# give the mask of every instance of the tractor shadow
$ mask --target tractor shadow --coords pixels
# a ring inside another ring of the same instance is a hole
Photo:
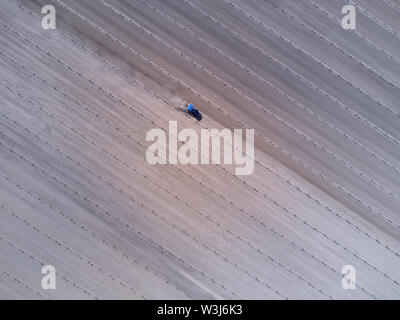
[[[187,111],[186,107],[183,107],[179,106],[181,107],[176,107],[176,110],[179,112],[183,113],[187,118],[197,120],[197,122],[200,122],[202,118],[202,115],[201,114],[195,117],[195,116],[189,114]]]

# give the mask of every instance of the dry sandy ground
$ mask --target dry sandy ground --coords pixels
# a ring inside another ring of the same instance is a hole
[[[33,299],[331,299],[399,299],[400,295],[400,4],[399,0],[271,0],[267,1],[137,0],[9,0],[0,3],[0,298]],[[152,128],[168,128],[168,120],[177,120],[179,128],[254,128],[256,137],[255,170],[251,176],[235,176],[233,165],[150,165],[145,161],[146,133]],[[344,4],[357,5],[357,29],[352,31],[340,28],[341,9]],[[52,3],[57,11],[57,30],[41,29],[41,7]],[[56,267],[56,290],[42,290],[40,266],[50,264]],[[356,290],[343,290],[341,268],[347,264],[356,267]],[[185,100],[196,104],[205,117],[200,124],[177,109]]]

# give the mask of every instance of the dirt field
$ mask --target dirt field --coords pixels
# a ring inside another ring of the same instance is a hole
[[[271,0],[267,1],[211,0],[9,0],[0,3],[0,299],[400,299],[400,2],[396,0]],[[154,127],[168,130],[168,120],[177,120],[179,128],[255,129],[255,166],[253,175],[236,176],[233,165],[151,165],[146,162],[147,132]],[[356,5],[357,21],[356,30],[343,30],[341,8],[346,4]],[[41,8],[48,3],[56,7],[56,30],[43,30]],[[56,290],[42,290],[42,264],[56,267]],[[356,290],[343,290],[341,269],[347,264],[356,268]],[[178,109],[189,100],[204,114],[200,123]]]

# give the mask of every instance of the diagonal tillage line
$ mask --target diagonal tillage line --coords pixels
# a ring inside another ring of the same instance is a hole
[[[48,240],[65,249],[66,252],[82,261],[83,261],[102,274],[102,275],[107,276],[114,281],[115,281],[123,288],[128,290],[136,296],[138,296],[144,299],[148,299],[143,295],[139,295],[136,289],[130,286],[126,283],[114,275],[106,271],[96,263],[85,257],[80,253],[76,251],[52,235],[47,232],[45,232],[38,227],[30,221],[28,219],[24,219],[19,216],[8,208],[1,204],[0,203],[0,208],[10,216],[14,218],[20,222],[22,221],[25,225],[25,226],[30,228],[37,232],[43,236]]]
[[[165,45],[170,49],[177,52],[177,55],[179,55],[187,58],[191,62],[196,65],[196,64],[200,66],[199,68],[204,71],[206,69],[194,61],[190,60],[191,59],[187,57],[176,49],[169,45],[163,40],[161,39],[157,36],[153,34],[142,26],[121,12],[115,9],[111,6],[106,4],[107,3],[103,0],[99,0],[100,2],[104,4],[114,12],[118,15],[119,15],[129,22],[133,24],[141,30],[145,32],[154,38],[158,39],[160,43],[164,44]],[[399,197],[398,196],[394,194],[388,190],[387,190],[391,196],[395,197]],[[376,185],[376,182],[369,178],[370,182]],[[366,175],[361,173],[364,178],[368,178],[367,177]],[[223,83],[226,85],[226,82]],[[213,75],[210,73],[209,71],[210,75]]]
[[[115,160],[120,161],[120,159],[116,156],[108,152],[103,148],[98,146],[99,150],[100,149],[107,154],[112,158]],[[77,135],[83,138],[85,138],[83,135],[77,132],[75,132]],[[123,165],[128,167],[130,168],[130,167],[127,163],[123,162]],[[37,78],[39,77],[36,74],[32,73],[31,74]],[[139,174],[139,172],[135,169],[133,168],[132,170]],[[40,78],[38,79],[47,84],[46,81],[42,80]],[[11,88],[6,86],[5,87],[10,90],[11,90]],[[61,93],[64,96],[66,96],[64,92],[64,95],[61,90]],[[55,117],[48,113],[50,116],[54,118]],[[18,93],[18,96],[22,96],[22,95]],[[68,128],[70,129],[74,131],[74,129],[72,128]],[[156,182],[155,184],[159,187],[160,187]],[[94,143],[92,142],[88,141],[92,144]],[[24,70],[27,70],[25,67]],[[4,54],[0,52],[0,54]],[[56,91],[60,91],[60,90],[56,90]],[[174,197],[178,199],[176,196]],[[166,191],[169,193],[171,192]],[[40,109],[43,110],[45,109]],[[56,89],[55,87],[54,89]]]
[[[375,16],[362,7],[351,0],[345,0],[349,3],[359,10],[359,11],[371,20],[378,24],[379,25],[387,31],[393,35],[398,39],[400,40],[400,35],[398,32]]]
[[[336,49],[339,53],[344,55],[358,64],[362,66],[381,80],[385,82],[395,89],[400,91],[400,89],[395,83],[381,75],[378,71],[372,68],[372,67],[361,61],[356,57],[341,47],[337,44],[327,38],[322,34],[313,28],[307,25],[299,19],[291,14],[286,10],[280,7],[273,3],[270,3],[270,5],[280,12],[288,17],[293,21],[305,29],[312,33],[319,39],[321,39],[328,43]],[[377,127],[379,129],[375,129],[379,132],[379,130],[384,131]],[[322,93],[325,91],[320,89]]]
[[[244,127],[249,128],[247,125],[233,115],[225,111],[217,104],[206,98],[200,93],[183,82],[141,54],[140,54],[112,35],[108,33],[101,28],[72,9],[66,6],[62,3],[58,2],[66,10],[88,24],[95,30],[99,32],[116,44],[127,50],[130,53],[139,58],[164,75],[168,77],[187,90],[200,98],[211,106],[212,106],[225,115],[231,118]],[[341,192],[350,197],[374,214],[382,218],[387,222],[399,228],[392,220],[386,217],[366,203],[362,200],[358,198],[347,190],[322,174],[316,171],[302,161],[298,159],[288,151],[281,147],[271,140],[264,136],[256,134],[262,139],[273,147],[286,155],[311,172],[332,185]]]
[[[388,84],[393,88],[399,92],[400,88],[392,81],[379,73],[377,70],[363,62],[349,52],[342,48],[337,44],[327,38],[320,33],[316,30],[308,26],[299,20],[298,18],[291,15],[284,9],[278,9],[278,7],[271,3],[272,6],[279,10],[284,14],[291,18],[294,21],[313,33],[318,37],[329,43],[329,44],[337,49],[339,53],[345,55],[349,58],[365,68],[371,73],[373,74],[381,80]]]
[[[23,130],[29,133],[34,136],[38,139],[43,143],[49,146],[54,149],[64,157],[72,161],[80,167],[88,171],[93,175],[97,177],[105,183],[105,184],[114,188],[118,188],[101,176],[89,169],[85,167],[74,159],[46,141],[37,134],[35,134],[28,129],[23,127],[16,121],[3,114],[3,118],[4,117],[13,122],[19,127]],[[285,238],[285,236],[268,227],[263,223],[261,223],[264,227],[272,232],[278,236],[288,241],[294,246],[298,249],[306,253],[319,262],[323,265],[330,268],[334,273],[339,273],[331,266],[329,267],[326,263],[321,260],[317,258],[312,254],[308,253],[304,248],[300,248],[296,243]],[[359,286],[361,290],[368,294],[368,295],[372,296],[374,295],[370,293],[364,288]],[[259,249],[256,250],[262,254],[262,251]],[[228,228],[228,233],[233,234]],[[251,245],[252,248],[255,248],[254,245]],[[271,261],[277,260],[271,258]],[[240,236],[236,236],[237,238],[241,238]],[[119,189],[116,190],[120,193]],[[213,222],[218,225],[220,224]],[[121,192],[124,194],[126,192]]]
[[[18,246],[11,241],[3,235],[0,235],[0,241],[4,243],[8,246],[12,248],[22,254],[26,256],[41,266],[45,266],[45,263],[36,257],[34,256],[25,249]],[[69,278],[61,272],[57,271],[57,272],[65,282],[70,283],[76,288],[78,289],[90,297],[94,298],[92,299],[98,300],[98,297],[91,293],[87,290],[83,288]]]
[[[230,57],[221,50],[214,47],[205,40],[203,39],[188,28],[182,25],[178,22],[150,4],[142,0],[141,1],[143,2],[150,8],[168,20],[171,21],[181,29],[186,31],[192,35],[193,37],[206,45],[216,51],[223,56],[227,57],[230,61],[238,65],[243,69],[248,72],[253,73],[255,77],[268,84],[267,85],[274,88],[280,92],[283,96],[287,96],[284,92],[275,86],[267,82],[268,81],[246,67],[239,62]],[[365,151],[385,164],[393,169],[400,174],[400,169],[367,147],[326,120],[320,116],[315,113],[311,110],[292,98],[291,100],[295,105],[299,107],[304,111],[312,116],[317,119],[325,125],[327,125],[335,130],[340,134],[362,148]],[[274,58],[265,53],[266,54],[283,68],[286,70],[289,69]],[[308,80],[303,79],[301,75],[296,74],[296,78],[297,77],[302,79],[308,83]],[[336,103],[341,103],[335,99]],[[319,91],[323,91],[317,87]],[[344,108],[348,108],[345,105]],[[324,95],[327,93],[323,93]],[[334,99],[333,97],[330,98]]]
[[[286,71],[291,73],[299,79],[311,87],[315,90],[320,92],[331,100],[343,110],[351,114],[354,118],[368,126],[387,139],[398,146],[400,146],[400,141],[386,132],[376,125],[341,102],[326,92],[302,77],[288,67],[284,65],[278,60],[274,58],[266,52],[248,40],[239,35],[238,33],[223,24],[223,23],[211,16],[188,0],[181,0],[185,3],[198,12],[210,19],[214,23],[227,32],[231,34],[242,42],[251,47],[264,56],[281,66]],[[282,36],[274,30],[266,26],[266,30],[273,34],[277,38],[294,47],[298,51],[302,52],[306,56],[322,67],[333,73],[338,77],[340,77],[340,75],[336,73],[329,67],[318,60],[310,54],[304,51],[289,40]],[[255,22],[262,25],[262,22]],[[292,98],[291,102],[296,103]]]
[[[45,300],[52,300],[49,298],[45,297],[39,292],[35,290],[30,286],[23,282],[24,281],[20,279],[15,276],[10,274],[9,271],[1,270],[0,268],[0,273],[7,277],[10,280],[25,288],[25,290],[30,291],[41,298]]]
[[[216,225],[220,228],[225,231],[229,234],[235,237],[247,245],[251,248],[257,250],[258,253],[266,257],[270,261],[278,265],[286,270],[290,273],[296,275],[301,281],[306,281],[302,276],[297,274],[292,270],[277,260],[277,259],[265,254],[260,248],[258,248],[253,244],[249,242],[241,236],[237,235],[228,228],[221,225],[220,223],[216,222],[209,217],[202,214],[200,214],[206,217],[206,219]],[[90,169],[84,166],[70,156],[58,149],[57,152],[61,154],[80,167],[85,170],[89,172],[94,176],[101,180],[107,185],[113,188],[118,192],[124,195],[129,200],[129,195],[124,190],[108,181],[103,177],[97,173]],[[37,135],[32,133],[29,129],[25,128],[21,128],[25,131],[29,132],[40,140],[53,148],[57,148],[41,138]],[[310,282],[305,282],[310,286],[329,298],[333,298],[325,294],[325,292]],[[370,295],[373,295],[364,289],[363,291]],[[9,120],[14,121],[18,126],[19,124],[14,120]],[[128,185],[127,185],[128,189],[132,188]]]
[[[359,87],[355,86],[352,82],[340,74],[324,63],[318,60],[308,52],[296,45],[288,39],[280,34],[252,15],[240,7],[228,0],[221,0],[227,3],[233,8],[239,11],[243,15],[250,19],[255,21],[266,29],[269,30],[278,36],[283,40],[298,50],[304,53],[305,55],[318,62],[318,64],[322,66],[349,85],[358,91],[362,93],[371,100],[378,104],[382,108],[388,111],[400,119],[400,113],[388,106],[383,103],[372,96],[370,94]],[[312,0],[305,0],[308,1]]]
[[[375,187],[392,197],[394,199],[400,200],[400,196],[389,189],[381,185],[373,179],[353,166],[349,164],[343,159],[319,143],[315,141],[310,137],[271,111],[228,83],[211,72],[175,48],[168,44],[168,43],[141,26],[132,19],[115,9],[111,9],[117,14],[125,18],[128,22],[133,24],[149,35],[157,39],[162,44],[171,50],[173,50],[177,55],[182,57],[186,60],[191,62],[203,71],[212,77],[221,82],[239,95],[243,97],[251,103],[266,112],[270,116],[274,118],[290,129],[305,140],[326,153],[349,170],[362,178],[366,181],[370,183]],[[291,98],[287,94],[283,93],[284,96]],[[103,3],[106,3],[102,0],[97,0]]]
[[[154,38],[171,50],[175,52],[177,55],[182,57],[212,77],[221,82],[226,86],[230,87],[231,89],[254,105],[263,110],[269,115],[276,119],[284,125],[289,128],[304,139],[328,154],[339,163],[374,186],[394,199],[400,200],[400,196],[385,187],[384,187],[364,173],[349,164],[344,160],[320,144],[316,142],[311,138],[286,121],[255,101],[250,97],[243,93],[196,62],[194,61],[178,50],[170,45],[165,41],[161,39],[156,35],[152,33],[124,14],[116,10],[109,6],[109,8],[129,22],[150,36]],[[100,1],[104,4],[104,0],[97,0]]]
[[[14,182],[10,177],[0,174],[8,183],[14,186],[34,199],[38,201],[43,205],[49,208],[57,214],[62,216],[70,222],[96,239],[100,240],[106,245],[114,250],[114,251],[119,252],[126,258],[128,258],[129,254],[120,249],[117,248],[107,240],[99,238],[99,236],[93,231],[91,231],[83,225],[79,223],[72,218],[66,213],[52,204],[48,202],[41,197],[35,194],[30,190],[23,186],[19,183]],[[156,247],[162,252],[174,260],[178,261],[190,269],[197,272],[212,283],[217,285],[226,290],[225,286],[219,283],[212,278],[206,275],[203,271],[199,270],[195,267],[186,262],[182,259],[176,256],[160,245],[141,233],[136,231],[135,232],[138,236],[144,239]],[[130,260],[142,267],[139,262],[135,258],[134,260]],[[151,268],[147,266],[143,266],[147,271],[151,271]],[[160,275],[156,272],[154,272],[156,276]],[[234,296],[237,296],[232,292],[230,293]]]
[[[370,239],[371,237],[367,232],[366,234]],[[357,228],[355,229],[359,231],[360,229],[359,227],[355,227]],[[316,201],[317,201],[318,204],[321,205],[319,202],[320,201],[313,199]],[[375,239],[379,244],[380,242],[380,241],[376,239]],[[329,212],[330,210],[331,212],[331,209],[327,208]],[[391,250],[391,249],[386,246],[387,249]],[[297,189],[298,191],[298,187],[294,187]],[[347,219],[347,223],[351,223],[348,221]],[[308,194],[307,196],[310,198],[310,197]],[[264,226],[266,225],[262,223]],[[242,209],[239,210],[243,211]],[[251,217],[253,218],[252,215]],[[71,38],[70,40],[72,40]],[[87,50],[89,50],[88,48]],[[200,183],[201,185],[201,182]],[[336,214],[337,216],[337,213]],[[273,233],[273,230],[272,231]]]
[[[2,84],[0,85],[2,85],[9,90],[11,90],[11,92],[13,92],[11,88],[6,85]],[[34,103],[30,100],[29,99],[25,99],[29,104],[33,104]],[[17,93],[18,96],[22,98],[24,98],[21,94]],[[49,116],[54,118],[51,113],[49,113],[47,112]],[[41,109],[41,107],[38,108],[42,110],[42,111],[46,111],[43,109]],[[74,133],[78,134],[80,137],[80,134],[76,132]],[[214,280],[211,282],[217,283]],[[61,95],[65,96],[65,94],[63,94]],[[147,269],[148,269],[147,265],[146,268]],[[118,128],[115,129],[118,130]],[[136,141],[134,140],[133,140],[131,141]],[[141,145],[143,146],[142,143]],[[56,91],[58,91],[57,89]],[[102,151],[104,151],[103,149]]]
[[[64,157],[73,162],[77,165],[102,181],[107,185],[116,188],[113,184],[109,182],[104,178],[90,169],[85,167],[70,156],[61,151],[61,150],[30,130],[22,126],[16,121],[3,114],[2,116],[8,120],[15,123],[18,127],[27,132],[35,137],[40,141],[55,150]],[[325,262],[304,248],[300,246],[293,241],[286,238],[284,235],[270,227],[269,227],[263,222],[258,221],[254,216],[251,216],[253,220],[260,224],[275,235],[283,239],[288,242],[297,249],[305,253],[310,257],[315,260],[334,273],[341,275],[334,267],[329,265]],[[375,296],[360,285],[357,286],[364,292],[375,299],[377,298]],[[244,209],[239,209],[242,211]],[[119,192],[117,188],[118,193]]]
[[[120,159],[116,156],[115,155],[110,153],[105,149],[99,146],[98,146],[81,134],[71,127],[67,126],[64,122],[58,119],[51,113],[47,111],[40,106],[38,106],[39,109],[44,112],[51,118],[57,121],[62,125],[69,129],[70,130],[75,134],[80,137],[87,140],[90,144],[92,144],[98,148],[104,153],[111,157],[114,160],[120,161]],[[11,87],[8,86],[1,83],[0,84],[1,85],[11,91],[16,93],[18,97],[22,98],[26,101],[31,105],[36,106],[36,105],[32,100],[25,97],[19,93],[14,91]],[[134,173],[141,174],[135,169],[132,170],[136,172]],[[123,162],[123,165],[128,166],[127,162]],[[133,201],[135,200],[131,196],[130,200]],[[148,266],[144,266],[143,268],[148,269]],[[142,174],[146,179],[147,177]],[[215,280],[211,282],[215,283]],[[169,282],[169,280],[166,281]]]
[[[135,169],[130,166],[125,162],[121,162],[121,160],[115,155],[108,152],[103,148],[97,145],[78,132],[75,132],[77,135],[83,138],[88,141],[88,142],[104,152],[113,159],[120,162],[125,166],[136,173],[141,175],[149,179],[148,177],[142,174]],[[190,205],[188,203],[184,202],[184,204],[193,210],[194,210],[199,214],[205,217],[210,221],[211,221],[219,226],[218,223],[215,222],[206,215],[202,213],[198,210],[194,208]],[[182,201],[178,196],[174,195],[170,192],[161,186],[157,183],[153,181],[151,182],[164,191],[173,196],[173,198]],[[247,241],[243,240],[243,238],[239,236],[236,236],[239,240],[250,246],[251,248],[256,249],[256,247]],[[262,250],[257,249],[257,253],[263,254]],[[273,261],[277,261],[274,259],[269,257],[269,260]],[[70,128],[68,129],[75,131],[74,129]],[[108,183],[106,184],[110,185],[112,184]],[[228,232],[232,234],[234,233],[230,232]],[[47,112],[49,115],[51,114]],[[20,94],[17,95],[21,96]]]
[[[400,254],[388,246],[384,244],[378,239],[374,237],[366,231],[361,229],[358,225],[354,225],[351,221],[343,217],[336,211],[325,204],[320,200],[315,198],[311,195],[303,190],[288,179],[281,176],[270,168],[266,167],[262,163],[255,159],[251,159],[259,166],[270,173],[274,175],[297,191],[304,195],[307,198],[312,200],[328,212],[343,220],[357,231],[364,233],[367,237],[372,239],[379,244],[396,255],[396,256],[400,256]],[[90,49],[77,42],[69,36],[58,29],[56,30],[66,39],[73,43],[77,47],[93,55],[108,67],[114,73],[124,78],[130,83],[141,87],[145,91],[153,95],[170,107],[174,109],[168,100],[160,96],[159,94],[144,86],[131,77],[120,70],[111,63],[105,60],[96,53]],[[177,168],[180,172],[189,177],[202,186],[209,189],[213,193],[217,193],[215,191],[196,179],[184,172],[179,168]],[[240,211],[245,212],[245,210],[241,208],[226,198],[226,201],[233,204],[236,209],[237,207]],[[41,17],[25,8],[18,5],[19,7],[40,18]],[[224,197],[220,193],[218,197]],[[252,219],[253,215],[248,214]],[[200,127],[204,128],[201,124]]]
[[[25,157],[11,148],[6,144],[0,141],[0,146],[2,146],[9,150],[9,153],[17,157],[26,162],[31,166],[50,178],[50,180],[56,182],[67,189],[71,191],[72,195],[75,195],[84,200],[93,207],[100,210],[107,216],[114,220],[112,221],[125,229],[130,230],[134,229],[128,224],[119,218],[114,216],[111,212],[102,206],[87,197],[80,192],[46,171],[41,167]],[[248,276],[252,278],[280,296],[284,298],[277,290],[272,288],[269,284],[261,280],[237,264],[232,261],[228,258],[223,256],[217,251],[208,246],[207,244],[203,243],[194,236],[187,233],[184,229],[180,229],[176,224],[170,221],[153,210],[149,208],[142,203],[138,204],[147,211],[160,218],[164,222],[170,225],[174,229],[179,231],[187,237],[192,239],[205,248],[209,251],[213,253],[220,258],[228,262],[234,266]],[[137,202],[131,195],[130,199],[135,202]],[[1,130],[0,133],[5,134]]]
[[[158,14],[165,17],[165,16],[169,17],[165,14],[163,13],[162,12],[151,5],[150,4],[147,6],[154,10],[156,10]],[[180,27],[182,29],[187,27],[182,26],[179,22],[178,22],[174,20],[173,19],[173,23],[174,23]],[[198,40],[202,41],[202,39],[197,35],[193,32],[192,35],[194,37]],[[383,162],[385,162],[385,161],[382,157]],[[192,32],[190,30],[190,28],[188,32]],[[343,134],[346,136],[347,136],[344,132]],[[171,20],[171,18],[167,19],[169,18],[166,19]],[[145,1],[140,0],[143,2]],[[378,158],[380,157],[378,156],[377,156]]]
[[[261,81],[267,84],[267,86],[272,88],[279,92],[283,96],[287,98],[298,107],[302,109],[302,110],[318,120],[322,123],[337,131],[339,134],[348,139],[357,145],[363,150],[389,167],[393,169],[398,173],[400,173],[400,169],[390,162],[367,147],[357,140],[334,125],[305,106],[295,99],[289,96],[283,91],[247,67],[224,52],[214,46],[194,32],[166,14],[145,1],[140,0],[147,6],[158,14],[176,25],[182,30],[184,30],[190,34],[196,39],[215,51],[222,56],[227,58],[228,60],[237,65],[243,70],[251,74]],[[317,91],[322,93],[325,96],[329,96],[333,101],[344,109],[349,109],[349,108],[321,89],[316,86],[288,67],[277,60],[261,49],[257,47],[258,51],[262,52],[262,54],[268,57],[280,66],[280,67],[289,72]],[[244,39],[242,39],[246,43],[252,43]],[[231,32],[234,32],[227,27]]]
[[[391,0],[382,0],[389,5],[391,7],[395,9],[400,10],[400,3],[399,5],[395,3]]]
[[[43,139],[32,133],[27,129],[21,128],[24,130],[29,132],[34,135],[43,142],[47,144],[49,144],[45,141],[43,141]],[[72,157],[69,156],[64,154],[59,150],[57,150],[57,152],[61,152],[61,155],[62,153],[64,157],[66,157],[72,161],[76,161],[70,158]],[[112,184],[104,180],[104,178],[100,177],[101,181],[102,179],[106,184],[111,186],[114,187]],[[92,174],[94,174],[90,169],[84,168]],[[79,162],[78,164],[77,162],[78,166],[82,167],[82,166]],[[267,226],[263,223],[260,223],[265,227]],[[326,266],[326,263],[322,262],[321,263]],[[50,145],[51,147],[56,148],[56,147]],[[3,115],[4,117],[8,118],[7,116]],[[272,232],[276,233],[273,229]],[[13,120],[11,120],[15,122],[17,121]],[[206,218],[210,220],[207,216]],[[280,235],[278,235],[282,237],[284,236]],[[314,257],[312,254],[311,256],[314,258]],[[254,247],[252,244],[251,247]],[[227,231],[230,233],[232,232]],[[294,243],[292,242],[291,242],[292,244]],[[304,249],[301,250],[304,251]],[[17,125],[19,126],[18,123]],[[368,293],[367,290],[366,292]],[[267,229],[269,229],[268,227]],[[97,174],[96,175],[97,177]]]
[[[340,246],[343,248],[348,251],[349,251],[346,247]],[[309,224],[304,222],[303,220],[303,224],[304,223],[308,226]],[[283,207],[278,204],[280,208],[284,208]],[[380,271],[379,270],[375,268],[376,271]],[[229,231],[228,229],[228,233],[232,233]],[[362,260],[365,264],[365,260],[363,261],[362,259],[361,262]],[[312,228],[315,230],[316,230],[316,228]],[[335,243],[338,245],[339,245],[337,242]],[[357,256],[353,254],[353,256],[356,256],[358,258]],[[326,234],[323,235],[326,237]],[[370,266],[368,263],[366,264]],[[277,204],[276,201],[275,204]],[[382,271],[381,273],[383,274]],[[319,233],[321,233],[320,231]],[[265,195],[264,196],[265,198]]]
[[[400,61],[385,50],[381,48],[365,36],[360,33],[356,30],[352,30],[356,35],[368,44],[373,47],[379,52],[384,54],[398,64],[400,64]],[[311,0],[305,0],[320,11],[321,11],[326,15],[332,20],[340,24],[341,22],[340,20],[330,13],[327,10],[320,6],[318,4]]]

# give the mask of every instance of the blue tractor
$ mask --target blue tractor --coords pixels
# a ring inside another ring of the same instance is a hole
[[[197,109],[196,110],[192,104],[188,104],[187,107],[187,111],[189,115],[193,116],[196,120],[200,121],[202,120],[202,116],[200,112]]]

